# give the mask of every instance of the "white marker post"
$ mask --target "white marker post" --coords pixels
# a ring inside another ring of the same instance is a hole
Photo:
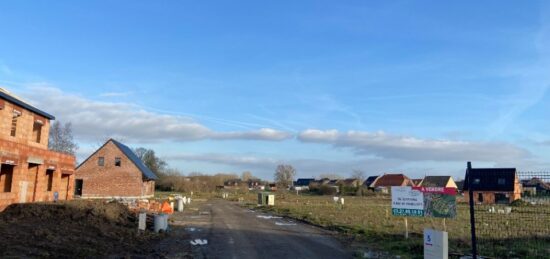
[[[139,215],[138,226],[138,230],[145,230],[146,228],[146,213],[144,212],[140,212]]]
[[[408,226],[408,222],[407,217],[404,217],[405,231],[405,239],[408,239],[409,235]]]
[[[448,233],[443,231],[439,231],[431,229],[424,229],[424,259],[448,259]]]

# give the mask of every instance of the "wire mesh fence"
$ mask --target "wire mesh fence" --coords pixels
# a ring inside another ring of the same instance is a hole
[[[474,192],[476,230],[478,254],[485,257],[500,258],[550,258],[550,172],[517,172],[513,185],[513,191],[485,192]],[[505,180],[496,179],[497,183],[507,184]]]

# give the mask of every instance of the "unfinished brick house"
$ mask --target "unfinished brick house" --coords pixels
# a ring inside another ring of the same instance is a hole
[[[131,198],[145,198],[154,196],[156,175],[141,161],[129,147],[111,138],[101,147],[77,167],[75,177],[75,195],[84,198],[114,198],[118,197]]]
[[[74,156],[48,150],[48,141],[50,122],[55,117],[38,109],[0,87],[0,211],[9,205],[15,203],[22,203],[38,201],[52,201],[56,192],[59,200],[73,199],[73,187],[75,160]]]
[[[485,204],[496,204],[494,203],[506,204],[510,203],[521,198],[521,184],[517,175],[515,168],[475,168],[466,173],[463,187],[465,200],[469,201],[469,173],[471,173],[474,202]]]

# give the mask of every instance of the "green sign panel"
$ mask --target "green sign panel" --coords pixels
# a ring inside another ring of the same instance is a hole
[[[453,195],[449,195],[438,193],[424,193],[424,209],[426,217],[449,218],[456,218],[456,197]]]
[[[392,215],[395,216],[399,216],[418,217],[423,217],[424,215],[424,210],[416,209],[407,209],[393,208],[392,211]]]

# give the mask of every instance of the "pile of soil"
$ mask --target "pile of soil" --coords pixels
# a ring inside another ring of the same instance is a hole
[[[0,257],[51,257],[60,258],[122,256],[151,253],[153,245],[161,236],[150,232],[137,232],[137,215],[129,211],[127,207],[119,203],[113,202],[80,200],[55,203],[39,203],[15,204],[8,207],[4,212],[0,213]]]

